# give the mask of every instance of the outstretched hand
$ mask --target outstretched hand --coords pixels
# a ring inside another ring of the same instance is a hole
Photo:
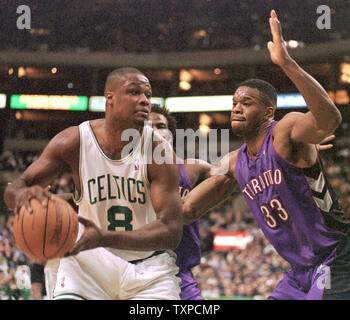
[[[82,251],[87,250],[93,249],[101,246],[102,234],[102,230],[96,226],[96,224],[90,220],[87,219],[80,216],[79,215],[78,219],[80,223],[84,225],[85,229],[82,235],[79,240],[75,243],[74,248],[69,252],[65,255],[68,256],[75,255]]]
[[[272,41],[269,41],[267,45],[270,55],[272,62],[280,66],[285,65],[291,58],[288,52],[286,47],[286,43],[283,38],[281,25],[276,14],[275,10],[271,10],[269,21],[272,37]]]

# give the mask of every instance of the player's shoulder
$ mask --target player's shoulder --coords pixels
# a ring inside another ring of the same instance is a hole
[[[279,123],[281,122],[292,121],[296,121],[300,119],[302,117],[304,117],[305,113],[301,112],[294,111],[290,112],[289,112],[283,116]]]
[[[236,158],[238,155],[240,148],[238,148],[232,151],[228,154],[230,158]]]
[[[79,134],[79,130],[78,126],[71,126],[56,134],[50,141],[48,145],[48,149],[51,150],[61,152],[77,152],[79,149],[80,139]]]
[[[56,143],[69,144],[75,142],[79,142],[79,127],[77,126],[71,126],[59,132],[52,140],[54,140],[58,142]]]
[[[228,154],[228,158],[229,166],[228,164],[229,170],[229,174],[230,172],[231,176],[235,176],[235,170],[238,157],[240,149],[241,148],[239,148],[232,151]]]
[[[235,164],[235,163],[237,160],[239,154],[240,148],[239,148],[237,149],[236,149],[228,153],[226,156],[227,159],[225,160],[231,161],[229,162]]]
[[[288,112],[282,119],[278,121],[272,132],[274,139],[276,144],[279,141],[283,142],[281,143],[283,144],[287,143],[290,139],[290,135],[293,128],[297,122],[305,121],[304,120],[305,114],[301,112]]]
[[[305,115],[304,113],[300,112],[292,111],[294,112],[289,112],[285,115],[283,116],[281,120],[280,119],[276,125],[276,127],[275,131],[280,129],[281,128],[287,128],[293,126],[295,122],[301,120]]]

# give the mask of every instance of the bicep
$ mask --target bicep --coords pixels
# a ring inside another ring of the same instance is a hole
[[[22,175],[22,179],[26,182],[27,186],[38,184],[39,185],[44,186],[48,185],[51,181],[57,177],[62,167],[59,160],[54,156],[56,155],[51,154],[47,151],[41,155],[38,159],[29,166]]]
[[[165,216],[177,214],[181,211],[181,200],[178,189],[179,181],[179,170],[177,164],[164,164],[162,165],[152,165],[152,174],[150,186],[150,192],[152,204],[157,215],[159,219]]]
[[[280,121],[279,126],[289,133],[288,135],[292,143],[304,143],[317,144],[321,142],[329,133],[327,130],[319,129],[315,118],[310,111],[306,113],[301,113],[293,112],[288,114]]]
[[[68,163],[67,157],[78,151],[77,141],[74,129],[70,128],[61,132],[54,137],[45,148],[39,158],[30,165],[25,171],[22,176],[22,179],[26,181],[27,185],[32,185],[37,184],[43,186],[45,186],[54,180]]]

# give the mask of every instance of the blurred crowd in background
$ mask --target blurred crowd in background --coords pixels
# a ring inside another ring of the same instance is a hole
[[[202,295],[207,298],[218,299],[266,299],[276,286],[285,271],[289,269],[289,264],[278,255],[257,226],[241,194],[232,194],[226,201],[203,216],[200,221],[200,230],[202,254],[201,264],[192,269],[202,291]],[[0,299],[30,299],[30,260],[21,250],[16,247],[11,231],[13,216],[7,219],[2,211],[0,225]],[[336,132],[337,136],[334,143],[334,148],[322,152],[323,163],[347,217],[350,217],[350,155],[349,126],[345,121]],[[0,157],[0,171],[15,175],[24,170],[29,163],[38,157],[37,153],[24,152],[5,150]],[[248,242],[244,249],[236,247],[223,251],[216,251],[213,242],[215,234],[225,232],[240,232],[242,231],[249,233],[252,237],[252,241]],[[67,172],[58,177],[50,190],[54,193],[72,192],[73,184],[71,174]]]
[[[260,1],[250,0],[193,0],[189,1],[167,0],[94,0],[87,2],[75,0],[55,0],[44,2],[37,0],[26,1],[26,5],[30,6],[32,18],[32,28],[26,32],[16,29],[16,9],[22,2],[0,0],[5,3],[0,13],[0,22],[7,26],[13,26],[13,32],[8,32],[8,29],[0,28],[0,49],[84,52],[96,51],[125,52],[164,52],[196,50],[251,48],[263,49],[270,38],[268,20],[270,9],[276,9],[283,24],[285,39],[289,40],[293,39],[306,43],[312,43],[349,38],[350,22],[347,15],[348,9],[347,1],[339,0],[325,0],[291,1],[269,0]],[[332,16],[332,28],[328,30],[319,30],[314,23],[320,15],[316,10],[321,5],[330,5]]]

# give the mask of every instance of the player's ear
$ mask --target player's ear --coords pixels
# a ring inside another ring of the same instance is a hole
[[[266,107],[265,110],[264,117],[266,120],[274,117],[274,108],[272,107]]]
[[[112,104],[113,92],[109,91],[106,91],[105,93],[106,103],[106,107],[107,105],[111,106]]]
[[[111,99],[113,96],[113,92],[109,91],[106,91],[105,94],[106,99]]]

